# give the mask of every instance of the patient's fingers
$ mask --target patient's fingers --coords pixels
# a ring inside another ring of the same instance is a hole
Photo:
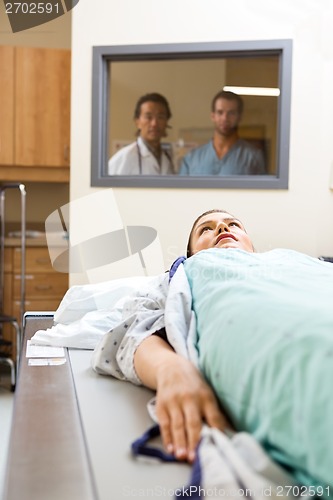
[[[203,418],[209,427],[214,427],[218,428],[223,431],[228,424],[227,420],[221,411],[216,398],[212,389],[207,385],[201,396],[202,412]]]
[[[223,431],[223,430],[227,428],[231,428],[229,421],[225,417],[217,405],[216,401],[210,401],[205,408],[204,415],[203,415],[206,422],[210,427],[214,427],[219,429]]]
[[[170,428],[171,432],[172,444],[174,449],[173,452],[177,459],[182,460],[187,460],[187,440],[185,423],[184,421],[183,408],[177,406],[170,409]]]
[[[196,394],[196,398],[191,400],[185,408],[186,424],[185,422],[187,437],[188,459],[191,463],[195,458],[195,451],[200,438],[201,431],[204,420],[207,425],[224,430],[227,425],[227,421],[221,412],[213,392],[204,382]]]
[[[197,401],[191,400],[185,408],[185,423],[186,427],[187,447],[187,458],[189,462],[193,462],[195,458],[195,450],[199,441],[203,422],[201,410],[200,406]]]
[[[161,398],[157,397],[157,404],[156,409],[164,445],[169,452],[174,454],[179,460],[187,460],[191,462],[195,459],[195,449],[200,438],[200,434],[203,420],[202,403],[198,395],[190,392],[186,394],[182,393],[181,397],[175,392],[172,405],[169,399],[164,400],[164,393]]]
[[[164,406],[163,401],[159,403],[157,398],[157,403],[156,410],[161,432],[163,443],[168,452],[174,454],[176,458],[182,460],[187,459],[187,446],[186,431],[184,423],[183,413],[177,402],[172,405]]]
[[[179,459],[193,461],[195,457],[195,450],[200,438],[201,429],[204,421],[210,426],[217,427],[221,429],[225,427],[226,422],[220,411],[217,401],[213,392],[194,365],[185,359],[176,356],[166,365],[161,365],[158,371],[157,386],[156,412],[159,423],[164,446]]]
[[[157,404],[156,408],[156,412],[160,428],[161,435],[164,447],[166,448],[169,453],[173,453],[174,449],[171,430],[170,423],[170,419],[166,408],[162,407]]]

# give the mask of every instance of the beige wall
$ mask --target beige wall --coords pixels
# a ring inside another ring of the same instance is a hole
[[[263,251],[275,247],[289,247],[312,255],[333,254],[333,193],[329,188],[330,171],[333,164],[333,91],[333,4],[325,0],[269,0],[232,0],[211,0],[207,3],[200,0],[170,0],[166,4],[150,0],[100,0],[96,2],[81,0],[73,11],[72,64],[72,117],[71,200],[99,190],[90,188],[91,91],[92,45],[191,42],[266,39],[293,39],[292,101],[290,147],[290,181],[288,190],[158,189],[116,188],[114,192],[125,224],[152,226],[157,229],[163,246],[166,268],[176,255],[183,254],[189,228],[194,218],[200,212],[213,207],[223,207],[240,217],[245,222],[258,250]],[[91,214],[91,222],[99,216],[98,212]]]

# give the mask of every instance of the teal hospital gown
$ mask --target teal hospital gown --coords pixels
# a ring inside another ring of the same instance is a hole
[[[324,489],[324,496],[333,496],[333,265],[294,251],[280,249],[262,253],[251,253],[234,249],[211,249],[197,253],[183,264],[192,291],[193,307],[197,321],[197,345],[200,367],[215,391],[221,403],[237,430],[245,430],[253,434],[273,458],[288,469],[301,484],[315,486],[321,485]]]

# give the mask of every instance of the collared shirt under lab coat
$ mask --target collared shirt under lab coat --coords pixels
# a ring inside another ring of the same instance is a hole
[[[108,175],[138,175],[142,174],[149,175],[170,175],[174,174],[171,158],[169,156],[165,151],[162,152],[161,167],[157,160],[140,137],[137,140],[129,145],[122,148],[110,158],[108,165]],[[141,173],[140,170],[140,163],[141,165]]]

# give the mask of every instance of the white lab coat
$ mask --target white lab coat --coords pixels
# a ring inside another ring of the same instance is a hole
[[[149,175],[169,175],[174,174],[171,157],[163,151],[162,156],[161,166],[159,165],[157,160],[144,143],[140,136],[137,140],[129,145],[122,148],[111,157],[108,163],[108,175],[138,175],[142,174]],[[140,170],[140,162],[141,164],[141,173]]]

